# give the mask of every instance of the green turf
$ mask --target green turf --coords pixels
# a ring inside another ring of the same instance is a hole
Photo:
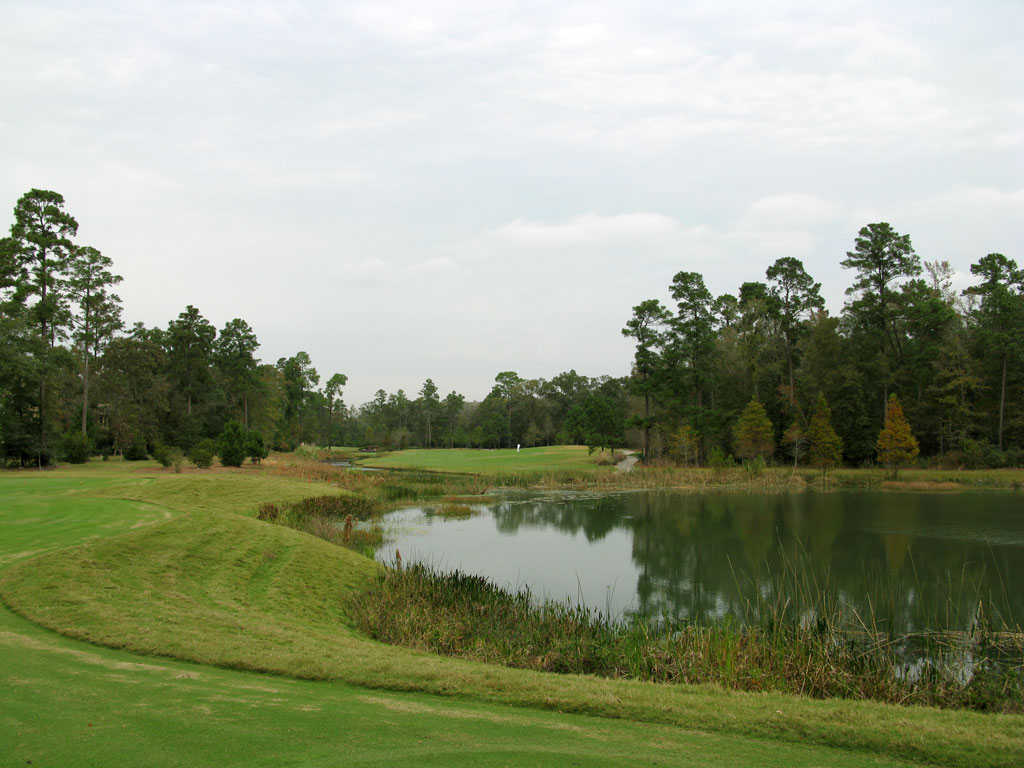
[[[339,597],[376,568],[370,561],[302,534],[228,512],[233,508],[251,515],[254,499],[283,501],[324,487],[250,472],[173,476],[154,470],[87,468],[71,473],[11,473],[0,476],[0,564],[4,598],[32,617],[71,635],[155,654],[173,655],[243,669],[264,669],[325,680],[314,682],[140,656],[65,639],[0,609],[0,765],[261,765],[426,765],[455,763],[489,765],[892,765],[908,756],[949,765],[1012,765],[1024,747],[1024,719],[773,696],[734,695],[708,689],[550,676],[446,659],[371,643],[348,628]],[[447,695],[383,693],[370,688],[415,689]],[[542,708],[608,715],[612,719],[543,712]],[[85,545],[28,558],[34,553],[85,541]]]
[[[466,449],[410,449],[387,454],[359,462],[367,466],[394,468],[412,468],[448,472],[466,472],[471,473],[566,470],[587,471],[610,471],[610,467],[601,467],[596,462],[597,453],[591,455],[585,446],[553,446],[549,447],[523,448],[518,452],[514,449],[488,450]]]

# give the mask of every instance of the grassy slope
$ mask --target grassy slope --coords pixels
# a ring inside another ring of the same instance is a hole
[[[153,474],[145,482],[103,476],[76,487],[74,477],[4,478],[1,555],[37,550],[47,537],[51,546],[129,527],[140,514],[145,521],[162,517],[162,509],[122,501],[93,506],[73,491],[159,501],[177,509],[203,507],[200,511],[30,561],[3,574],[1,592],[9,603],[38,622],[73,636],[115,646],[240,668],[343,681],[372,687],[435,692],[486,701],[557,709],[733,733],[742,738],[706,737],[703,762],[744,763],[745,737],[780,739],[763,754],[787,755],[781,764],[803,764],[810,754],[827,764],[870,764],[883,754],[960,765],[1011,765],[1024,746],[1022,719],[839,702],[811,702],[787,697],[726,694],[715,690],[552,676],[485,666],[378,645],[349,631],[339,607],[340,593],[373,572],[373,563],[304,535],[226,512],[232,508],[252,509],[259,501],[323,492],[323,487],[257,475],[179,476]],[[442,700],[419,697],[411,708],[442,735],[451,727],[428,713],[454,706]],[[866,753],[811,750],[784,743],[803,741],[848,746]],[[659,743],[678,746],[694,736],[675,729],[659,730]],[[82,525],[82,509],[109,510],[97,529]],[[651,737],[646,724],[631,731],[616,724],[625,745],[633,732],[638,746]],[[336,684],[310,688],[309,696],[335,696]],[[585,757],[568,737],[562,747],[570,754]],[[0,618],[0,633],[14,620],[6,611]],[[540,718],[538,712],[518,711],[515,717]],[[10,723],[0,718],[0,736]],[[19,488],[17,499],[5,491]]]
[[[519,453],[513,449],[491,450],[459,449],[410,449],[387,454],[359,462],[372,467],[429,469],[437,471],[478,473],[547,470],[610,471],[609,467],[599,467],[585,446],[553,446],[523,449]]]

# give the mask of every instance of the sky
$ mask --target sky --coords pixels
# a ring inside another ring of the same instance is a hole
[[[1024,4],[1018,0],[855,2],[508,2],[503,0],[328,2],[62,2],[5,0],[0,37],[0,208],[33,188],[57,190],[79,224],[77,243],[101,249],[121,275],[125,321],[164,327],[191,303],[218,328],[238,316],[255,328],[265,363],[306,350],[324,381],[337,372],[347,374],[346,403],[365,403],[378,388],[416,395],[426,378],[475,400],[486,396],[500,370],[546,379],[570,369],[587,376],[628,374],[634,349],[620,333],[638,303],[653,297],[669,303],[668,287],[677,271],[700,271],[713,294],[733,293],[783,255],[800,258],[836,314],[853,275],[839,266],[862,225],[887,220],[928,261],[949,260],[959,288],[971,284],[969,265],[993,251],[1024,262]]]

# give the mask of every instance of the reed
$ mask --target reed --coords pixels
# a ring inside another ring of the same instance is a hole
[[[752,589],[743,620],[682,621],[666,617],[610,617],[600,611],[569,602],[536,601],[528,589],[510,590],[496,586],[483,577],[458,572],[442,572],[419,562],[383,571],[373,587],[352,597],[346,606],[359,628],[379,641],[513,667],[670,683],[711,683],[735,690],[788,692],[819,698],[833,697],[1016,713],[1024,712],[1024,636],[1017,627],[994,628],[983,609],[967,632],[930,632],[900,637],[886,619],[859,615],[835,597],[827,582],[792,561],[771,577],[771,587]]]

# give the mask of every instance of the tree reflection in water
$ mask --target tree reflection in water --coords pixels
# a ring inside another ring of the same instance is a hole
[[[873,615],[880,628],[900,632],[928,629],[968,629],[977,614],[979,599],[986,602],[996,624],[1019,622],[1024,602],[1024,516],[1017,514],[1017,494],[923,494],[857,491],[825,493],[720,493],[648,492],[599,495],[576,494],[516,495],[489,505],[497,532],[510,537],[525,528],[572,536],[582,533],[588,542],[597,543],[616,530],[630,534],[631,558],[638,575],[631,610],[644,615],[706,620],[751,618],[763,602],[783,606],[795,617],[808,617],[815,601],[841,606],[851,622]],[[529,578],[529,563],[522,563],[522,573]],[[575,564],[565,563],[570,579]]]

